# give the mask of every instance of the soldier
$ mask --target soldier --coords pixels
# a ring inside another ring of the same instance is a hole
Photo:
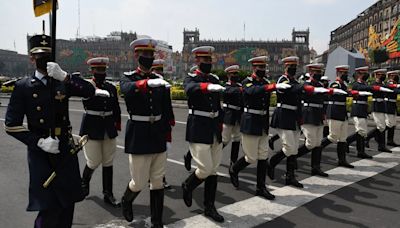
[[[290,185],[301,188],[304,186],[297,181],[294,172],[296,164],[296,156],[298,151],[298,147],[300,134],[301,112],[301,102],[300,95],[305,92],[309,95],[316,93],[326,93],[327,89],[320,87],[315,87],[308,85],[302,85],[295,79],[299,58],[295,56],[291,56],[283,59],[282,61],[285,65],[285,74],[278,79],[278,83],[283,83],[291,85],[291,88],[286,90],[277,90],[277,106],[272,117],[271,123],[271,127],[276,128],[277,131],[282,141],[283,148],[270,158],[268,169],[268,176],[272,179],[274,179],[274,170],[277,164],[282,160],[287,157],[287,162],[286,185]]]
[[[356,132],[350,136],[346,140],[349,146],[353,141],[357,141],[357,155],[359,158],[372,159],[372,156],[365,153],[365,139],[367,136],[367,127],[368,105],[368,96],[356,96],[353,101],[351,112],[351,116],[353,117]],[[358,91],[365,91],[374,93],[388,92],[393,90],[391,90],[378,85],[374,86],[370,86],[366,83],[369,77],[368,69],[370,68],[367,66],[355,68],[355,75],[354,73],[355,81],[353,84],[352,89]]]
[[[104,202],[115,207],[120,207],[120,203],[115,199],[112,191],[113,185],[113,161],[116,150],[116,138],[121,128],[121,112],[119,104],[117,90],[113,85],[105,80],[109,59],[105,57],[90,58],[87,62],[94,77],[89,81],[98,89],[104,90],[104,94],[99,94],[96,96],[83,100],[83,105],[85,109],[82,120],[80,132],[80,136],[88,135],[89,140],[84,149],[85,157],[87,161],[82,176],[82,189],[85,197],[89,195],[89,184],[94,170],[101,164],[103,168],[102,175]]]
[[[373,137],[377,138],[378,146],[378,151],[391,153],[390,149],[386,148],[386,138],[385,134],[386,126],[385,118],[386,108],[386,103],[385,99],[387,93],[385,92],[377,91],[373,93],[373,97],[372,116],[376,125],[376,128],[368,132],[366,140],[366,144],[369,148],[369,140]],[[378,86],[382,87],[386,86],[384,82],[386,78],[387,69],[378,69],[374,71],[375,82],[370,85],[374,86]]]
[[[195,62],[198,68],[193,74],[191,73],[185,78],[184,85],[185,91],[188,97],[188,102],[189,112],[186,130],[186,139],[189,143],[189,147],[191,154],[199,167],[182,183],[183,197],[186,206],[190,207],[192,204],[192,191],[204,181],[205,182],[204,193],[204,205],[205,207],[204,214],[217,222],[223,222],[224,218],[219,214],[214,205],[217,186],[217,170],[220,164],[222,153],[222,129],[223,117],[220,102],[220,93],[226,89],[219,84],[219,79],[216,75],[211,74],[212,62],[212,54],[215,47],[207,46],[202,46],[191,50],[195,57]]]
[[[346,101],[347,97],[352,95],[359,96],[367,96],[373,94],[368,92],[362,91],[351,91],[348,95],[344,95],[338,94],[330,96],[328,103],[327,110],[327,115],[329,130],[330,130],[329,135],[322,140],[321,147],[323,148],[332,143],[332,142],[337,143],[338,166],[350,168],[355,168],[346,161],[346,153],[348,149],[348,145],[346,141],[348,133],[348,118],[346,106]],[[348,91],[347,84],[349,80],[348,77],[349,65],[341,65],[336,67],[336,79],[332,84],[331,82],[330,88],[341,89],[344,91]]]
[[[162,59],[157,59],[153,61],[152,67],[152,71],[155,73],[164,77],[164,64],[166,62]],[[172,103],[170,102],[169,104],[171,107],[168,109],[172,112],[168,115],[170,115],[171,119],[169,122],[170,126],[169,132],[167,138],[167,150],[171,147],[172,135],[172,129],[175,125],[174,115],[172,111]],[[163,179],[164,187],[166,189],[171,189],[171,186],[167,183],[165,175]],[[170,91],[168,87],[167,89],[169,93],[168,94],[170,97]],[[168,99],[171,101],[171,98]]]
[[[74,207],[75,203],[83,200],[79,167],[78,156],[70,156],[70,150],[74,148],[68,109],[68,101],[70,96],[90,97],[95,94],[95,88],[88,82],[82,79],[77,74],[69,75],[59,67],[57,63],[51,62],[51,37],[44,35],[36,35],[29,39],[29,49],[31,60],[36,66],[36,71],[32,76],[23,78],[15,83],[15,87],[11,96],[5,119],[5,132],[28,146],[28,158],[30,177],[28,211],[39,211],[34,227],[66,228],[72,226]],[[46,189],[43,185],[49,176],[57,168],[57,177]],[[24,116],[26,116],[28,128],[23,125]],[[53,130],[55,138],[50,137]],[[55,107],[48,107],[52,102]],[[62,163],[62,168],[58,166]],[[49,120],[53,118],[54,122]]]
[[[321,142],[323,137],[323,124],[324,112],[323,107],[325,96],[315,96],[303,95],[302,106],[302,122],[301,129],[305,137],[305,144],[299,148],[297,157],[300,157],[312,151],[311,158],[311,175],[316,175],[324,177],[328,177],[328,174],[322,171],[320,167],[322,152]],[[322,75],[321,75],[324,65],[322,64],[308,64],[307,68],[311,77],[309,82],[305,82],[305,87],[310,85],[317,88],[323,88],[323,84],[320,82]],[[326,91],[330,94],[336,94],[347,95],[347,92],[336,88],[332,88]]]
[[[131,72],[125,72],[120,84],[130,118],[127,123],[126,127],[125,144],[125,153],[129,154],[129,163],[131,179],[122,198],[122,209],[123,215],[127,221],[131,222],[133,218],[132,202],[147,184],[150,179],[150,199],[151,219],[152,227],[163,227],[162,217],[164,200],[164,191],[163,178],[165,174],[167,139],[170,135],[170,126],[169,122],[172,118],[171,113],[170,99],[169,90],[165,89],[171,85],[161,78],[163,77],[150,71],[154,60],[154,53],[157,43],[154,39],[148,38],[134,40],[130,45],[134,52],[134,57],[138,64],[137,69]]]
[[[392,88],[390,89],[395,89],[395,93],[387,93],[385,99],[386,103],[386,107],[385,120],[388,133],[387,140],[387,145],[395,147],[400,146],[400,145],[394,142],[394,134],[396,125],[397,103],[397,96],[400,92],[399,86],[399,73],[400,71],[396,70],[395,71],[391,71],[387,72],[388,79],[387,82],[387,87]]]
[[[272,200],[276,197],[267,190],[265,182],[267,167],[268,150],[266,146],[268,140],[269,122],[270,93],[276,89],[288,89],[292,86],[288,84],[270,84],[266,79],[266,70],[267,56],[261,56],[250,59],[249,61],[252,65],[253,72],[252,75],[243,81],[243,104],[244,110],[241,121],[240,128],[242,135],[242,143],[245,156],[240,159],[230,167],[229,172],[232,184],[237,188],[239,185],[238,176],[239,172],[251,164],[257,162],[257,184],[256,195]]]

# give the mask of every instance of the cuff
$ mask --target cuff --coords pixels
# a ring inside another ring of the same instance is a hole
[[[305,92],[309,94],[312,94],[314,91],[314,86],[307,85],[303,85],[305,86],[303,87]]]
[[[380,91],[380,88],[382,87],[378,86],[372,86],[372,90],[375,91]]]
[[[200,89],[202,93],[207,93],[208,92],[207,88],[210,83],[200,83]]]
[[[350,92],[352,96],[356,96],[359,95],[359,91],[355,90],[350,90]]]
[[[391,89],[396,89],[398,85],[396,84],[390,84],[387,86]]]
[[[276,83],[272,83],[274,84],[269,84],[264,86],[265,91],[270,92],[277,90],[276,89]]]
[[[139,90],[143,92],[147,92],[147,82],[148,80],[146,79],[144,80],[142,80],[136,81],[136,86]]]
[[[327,94],[330,95],[332,95],[334,92],[334,88],[330,88],[327,90],[329,90]]]

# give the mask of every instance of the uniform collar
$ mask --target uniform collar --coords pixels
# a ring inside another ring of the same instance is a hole
[[[37,70],[35,72],[35,77],[40,80],[41,80],[46,76]]]
[[[151,71],[147,72],[145,72],[139,67],[137,67],[136,72],[143,77],[151,77],[149,76],[153,73]]]

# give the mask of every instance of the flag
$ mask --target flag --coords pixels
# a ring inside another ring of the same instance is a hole
[[[45,14],[50,12],[52,9],[52,0],[33,0],[34,11],[35,17],[38,17]]]

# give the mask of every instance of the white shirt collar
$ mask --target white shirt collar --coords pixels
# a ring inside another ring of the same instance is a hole
[[[35,73],[35,77],[40,80],[41,80],[46,76],[40,72],[36,70]]]

